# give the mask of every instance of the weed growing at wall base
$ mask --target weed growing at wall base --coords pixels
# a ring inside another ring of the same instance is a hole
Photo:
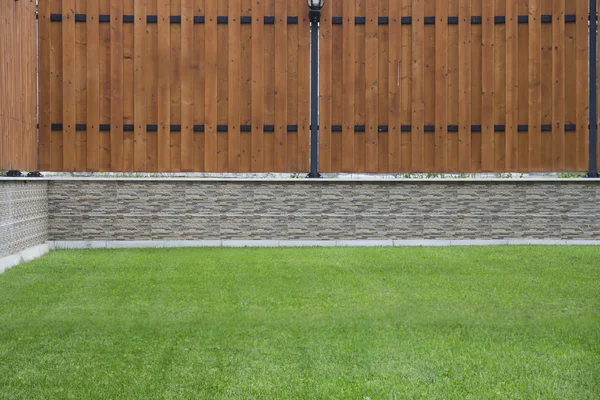
[[[151,399],[283,398],[362,399],[425,398],[429,399],[512,398],[596,399],[600,397],[600,253],[598,247],[514,247],[446,248],[169,249],[60,251],[0,274],[0,399],[104,398]]]

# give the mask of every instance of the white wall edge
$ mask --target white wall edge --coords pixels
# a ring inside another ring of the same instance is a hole
[[[28,262],[43,256],[50,251],[51,246],[48,244],[39,244],[41,245],[34,246],[24,250],[19,253],[5,257],[0,259],[0,274],[13,267],[23,263]]]
[[[492,246],[515,245],[591,245],[596,246],[600,245],[600,240],[558,240],[554,239],[540,240],[518,239],[490,240],[445,240],[440,240],[167,240],[145,241],[56,241],[48,242],[49,248],[53,250],[66,249],[94,249],[105,248],[109,249],[132,248],[173,248],[196,247],[326,247],[423,247],[446,246]]]

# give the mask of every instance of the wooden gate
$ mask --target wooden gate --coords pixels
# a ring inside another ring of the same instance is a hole
[[[588,0],[359,0],[326,1],[321,26],[321,94],[320,168],[321,172],[419,172],[586,171],[588,156]]]
[[[309,24],[305,0],[273,0],[267,1],[233,0],[39,0],[40,75],[40,168],[51,171],[196,171],[221,172],[308,171],[309,147],[309,76],[303,73],[309,66]]]
[[[52,171],[90,171],[303,172],[309,169],[310,54],[308,11],[305,0],[39,0],[40,169]],[[320,25],[320,172],[421,172],[586,171],[588,156],[588,0],[327,0]]]

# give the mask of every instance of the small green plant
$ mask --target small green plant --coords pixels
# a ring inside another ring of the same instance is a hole
[[[495,176],[498,179],[508,179],[512,178],[512,174],[510,173],[496,173]]]
[[[562,172],[557,174],[557,177],[561,179],[572,179],[585,178],[586,174],[584,173],[563,172]]]

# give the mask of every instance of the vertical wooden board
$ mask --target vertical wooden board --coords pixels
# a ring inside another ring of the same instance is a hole
[[[552,15],[553,13],[552,34],[552,134],[552,171],[563,171],[565,168],[564,153],[565,141],[565,132],[564,128],[565,112],[565,29],[564,15],[565,13],[565,4],[564,0],[553,0]]]
[[[355,101],[356,85],[355,72],[357,64],[356,55],[357,55],[355,41],[356,36],[354,20],[356,5],[355,1],[347,1],[343,3],[343,23],[342,27],[343,31],[343,76],[342,83],[345,89],[346,94],[343,98],[342,127],[342,172],[353,172],[355,167],[354,160],[354,149]]]
[[[460,89],[459,84],[459,25],[448,25],[448,125],[454,125],[458,126],[459,116],[459,93]],[[458,171],[459,155],[459,147],[458,132],[448,132],[448,138],[447,142],[448,146],[448,172],[454,172]],[[451,16],[457,16],[459,12],[459,4],[458,0],[448,0],[448,14]]]
[[[182,43],[181,32],[181,23],[176,24],[170,24],[170,54],[169,63],[170,109],[169,114],[170,126],[181,126],[181,47]],[[169,136],[170,144],[170,163],[169,172],[181,172],[181,132],[176,130],[170,130]],[[174,15],[181,16],[181,0],[170,0],[170,15]]]
[[[500,15],[505,16],[505,24],[496,24],[495,29],[494,53],[495,67],[494,79],[495,83],[494,96],[494,124],[501,125],[506,125],[506,24],[506,2],[495,2],[495,15]],[[505,142],[506,132],[495,132],[494,137],[494,163],[496,172],[502,172],[506,171],[506,146]]]
[[[229,8],[228,12],[231,23],[228,26],[229,45],[228,50],[229,69],[228,90],[228,125],[229,127],[227,136],[228,140],[228,172],[240,172],[240,160],[241,156],[240,147],[240,101],[241,79],[240,61],[241,51],[241,27],[240,22],[241,8],[241,4],[240,0],[229,0]]]
[[[288,34],[287,15],[288,17],[287,4],[287,0],[278,0],[275,5],[275,93],[274,97],[275,101],[275,116],[274,121],[275,125],[274,170],[278,172],[288,172],[286,163],[287,153],[287,135],[288,113],[288,81],[288,53],[287,48]]]
[[[378,116],[378,125],[387,126],[389,131],[389,84],[388,80],[389,60],[389,0],[379,0],[379,6],[378,15],[382,17],[388,17],[388,24],[379,25],[378,36]],[[378,173],[385,173],[389,172],[389,161],[388,157],[389,149],[389,132],[378,132],[378,140],[377,144],[378,160]]]
[[[195,72],[194,77],[194,124],[200,126],[205,124],[205,97],[206,79],[205,40],[205,24],[194,24],[194,48],[193,67]],[[194,167],[194,172],[205,172],[205,155],[206,151],[205,146],[205,132],[195,131],[193,139]],[[194,15],[203,16],[206,14],[205,9],[205,0],[195,0],[194,5]]]
[[[366,25],[355,25],[355,107],[355,125],[366,125],[366,89],[367,85],[366,80]],[[356,132],[352,126],[354,141],[354,172],[366,172],[366,132]],[[356,0],[355,16],[366,16],[366,2],[370,0]]]
[[[576,75],[577,71],[577,28],[576,24],[570,23],[565,25],[565,98],[564,102],[565,110],[565,124],[569,124],[577,126],[577,79]],[[565,132],[565,169],[568,171],[577,171],[577,140],[578,130]],[[577,10],[577,2],[565,1],[565,14],[575,14]]]
[[[51,37],[50,14],[50,0],[41,0],[39,4],[39,22],[38,35],[39,51],[38,55],[39,81],[39,167],[40,171],[49,171],[52,165],[51,138],[51,128],[50,109],[52,104],[51,99],[50,82],[51,78],[50,73],[50,41]]]
[[[411,126],[412,124],[412,35],[412,27],[409,25],[403,25],[401,29],[402,33],[401,44],[402,48],[400,65],[401,83],[401,124]],[[412,132],[401,132],[401,171],[406,172],[412,171]],[[402,16],[412,17],[412,0],[402,0]]]
[[[111,1],[110,48],[111,52],[110,71],[111,98],[110,117],[111,115],[110,136],[111,150],[110,152],[111,166],[111,171],[116,172],[123,171],[124,152],[123,122],[124,124],[123,111],[123,24],[122,20],[123,10],[123,3],[118,1]]]
[[[110,126],[111,122],[111,49],[110,40],[111,36],[110,23],[102,23],[100,26],[100,117],[100,123]],[[100,131],[100,144],[99,171],[104,172],[111,170],[111,156],[110,129]],[[100,14],[110,14],[110,0],[100,0]]]
[[[529,24],[519,24],[519,35],[518,39],[519,53],[519,83],[519,96],[518,100],[519,104],[519,124],[524,125],[528,125],[529,121],[529,108],[530,110],[529,98]],[[518,162],[519,172],[529,172],[530,168],[529,163],[529,132],[519,132],[518,156],[519,156]],[[519,15],[528,15],[528,0],[519,0]]]
[[[240,124],[252,126],[252,24],[243,24],[240,31],[241,49],[240,63],[241,69],[240,106]],[[252,169],[252,132],[240,132],[240,172],[250,172]],[[252,0],[242,0],[241,7],[241,15],[251,17],[252,9]]]
[[[331,136],[332,114],[332,25],[331,21],[332,15],[332,2],[326,2],[323,9],[320,23],[319,62],[319,165],[320,172],[332,172],[331,163]]]
[[[412,31],[412,58],[413,62],[412,67],[412,104],[411,108],[412,112],[412,171],[417,172],[424,172],[424,122],[424,58],[424,0],[413,0]]]
[[[388,168],[389,172],[401,172],[401,70],[401,59],[402,27],[401,23],[402,9],[400,1],[391,1],[389,4],[389,57],[388,80],[389,95],[388,112]]]
[[[529,167],[532,172],[541,171],[542,167],[541,162],[541,150],[542,146],[541,137],[542,107],[541,72],[542,72],[541,45],[541,0],[529,0],[529,7],[529,86]]]
[[[264,18],[264,2],[256,0],[253,2],[252,15],[252,172],[262,172],[264,169],[264,116],[265,90],[264,86],[265,70],[264,59],[265,55]]]
[[[494,33],[495,21],[494,17],[495,11],[493,2],[484,0],[482,3],[482,101],[482,145],[481,152],[483,172],[493,172],[495,168],[494,139],[495,134],[494,129],[495,115],[494,111],[495,99],[495,60],[494,49],[495,37]]]
[[[274,24],[265,24],[264,31],[265,38],[264,57],[265,76],[264,81],[264,85],[265,89],[264,94],[264,115],[265,125],[274,125],[275,113],[275,34]],[[275,143],[274,138],[274,132],[265,132],[263,137],[264,145],[263,161],[265,173],[274,171],[274,147]],[[265,0],[265,16],[274,16],[275,0]]]
[[[98,18],[99,12],[99,5],[97,1],[92,1],[87,3],[87,8],[86,12],[89,16],[86,21],[87,37],[87,112],[86,120],[87,150],[87,171],[94,172],[100,169],[99,159],[100,147],[100,134],[99,130],[100,118],[100,74],[99,63],[100,41],[100,30]]]
[[[181,170],[185,172],[190,172],[194,171],[194,75],[195,70],[194,65],[194,0],[181,0],[181,103]]]
[[[158,65],[159,61],[158,56],[158,24],[146,24],[146,49],[144,53],[144,80],[146,91],[146,112],[145,125],[158,125]],[[150,172],[154,172],[158,171],[158,131],[146,131],[146,171]],[[148,15],[157,15],[158,11],[158,5],[157,0],[146,0],[146,11]]]
[[[576,28],[577,54],[576,58],[577,66],[576,77],[577,97],[576,101],[577,113],[577,121],[576,125],[577,133],[577,171],[587,171],[589,142],[588,127],[589,118],[588,115],[589,98],[588,85],[588,17],[589,15],[588,0],[576,0],[577,8],[576,13],[577,17]]]
[[[505,170],[515,173],[518,169],[518,130],[519,90],[519,82],[518,78],[519,74],[518,51],[519,47],[518,26],[518,9],[516,1],[510,1],[506,3],[506,117],[505,140]]]
[[[366,51],[365,56],[366,80],[366,118],[365,122],[366,140],[366,172],[373,173],[378,172],[378,104],[378,80],[379,76],[378,71],[378,17],[379,13],[378,0],[366,0]]]
[[[482,121],[482,24],[472,24],[471,31],[471,126],[476,125],[481,127]],[[476,173],[481,172],[481,160],[482,136],[481,132],[471,129],[471,171]],[[482,0],[472,0],[471,7],[471,16],[482,16]]]
[[[332,98],[331,102],[332,106],[331,117],[332,125],[343,125],[343,105],[345,89],[343,85],[343,25],[332,25]],[[331,132],[331,170],[335,172],[342,172],[342,167],[343,147],[342,140],[343,132]],[[343,2],[333,2],[332,16],[343,16]]]
[[[458,153],[459,158],[458,167],[458,171],[463,172],[469,172],[471,169],[471,26],[470,22],[471,16],[471,7],[470,0],[459,0],[459,63],[458,67],[459,81],[459,96],[458,101],[459,105],[458,138]]]
[[[76,124],[85,124],[87,119],[87,30],[85,24],[75,24],[75,85],[76,105],[75,118]],[[76,160],[75,167],[75,171],[86,171],[87,163],[87,143],[87,135],[85,130],[76,130],[76,152],[75,156]],[[87,14],[86,4],[86,0],[76,0],[75,9],[75,13]]]
[[[304,10],[305,2],[301,0],[298,0],[299,19],[298,50],[298,62],[299,66],[298,87],[298,167],[299,171],[305,172],[309,170],[309,132],[310,88],[310,42],[308,13],[299,11]],[[352,97],[353,91],[349,91],[350,95],[347,97]]]
[[[287,113],[288,125],[294,125],[298,126],[298,34],[298,24],[292,24],[288,26],[287,43],[287,66],[288,70],[287,93]],[[298,130],[287,130],[286,159],[286,170],[292,172],[298,172]],[[298,16],[298,0],[287,0],[288,15],[293,16]]]
[[[217,131],[218,117],[218,73],[217,69],[218,63],[218,42],[217,19],[218,12],[216,3],[210,0],[205,3],[206,14],[205,21],[205,58],[206,62],[205,69],[205,161],[205,167],[207,172],[218,172],[218,160],[217,156],[218,148],[218,135]]]
[[[217,125],[228,125],[228,98],[229,76],[228,72],[229,64],[228,59],[229,55],[228,26],[224,24],[217,24],[217,38],[218,42],[217,51]],[[217,165],[218,171],[228,171],[228,131],[222,131],[217,133]],[[228,0],[220,0],[217,6],[217,15],[228,15]]]
[[[169,0],[157,0],[158,24],[158,43],[157,47],[158,57],[158,80],[157,91],[158,125],[157,145],[158,147],[158,171],[163,172],[171,171],[171,153],[170,149],[171,143],[170,137],[171,95],[170,75],[171,77],[170,58],[171,54],[170,2]],[[209,21],[206,25],[212,25]]]
[[[448,43],[448,0],[436,0],[435,21],[435,95],[435,170],[438,172],[447,172],[448,140],[447,135],[448,117],[448,53],[449,48]]]
[[[424,125],[435,128],[435,112],[436,100],[435,96],[436,76],[436,33],[434,24],[428,24],[424,26],[424,49],[423,72],[424,82],[423,86],[424,100]],[[435,172],[435,142],[436,136],[435,131],[423,130],[424,146],[423,155],[424,159],[423,168],[424,172]],[[436,0],[424,0],[424,16],[433,16],[435,22],[436,6]]]
[[[134,52],[133,56],[134,68],[133,82],[134,84],[134,92],[133,96],[134,102],[133,122],[134,126],[134,142],[133,171],[140,172],[146,171],[146,165],[147,153],[146,148],[147,144],[146,135],[146,94],[147,96],[145,77],[145,62],[144,57],[146,50],[146,33],[147,29],[146,18],[147,11],[146,4],[146,0],[135,0],[134,7]]]
[[[135,147],[135,132],[134,120],[135,100],[134,96],[135,86],[135,63],[134,59],[135,33],[135,21],[133,24],[129,23],[123,25],[123,85],[122,99],[123,103],[123,124],[134,125],[134,130],[123,130],[123,171],[134,171]],[[123,15],[134,15],[134,0],[123,0]]]
[[[75,0],[63,0],[62,5],[63,14],[62,19],[62,63],[63,111],[63,169],[68,172],[76,170],[76,85],[75,30]]]
[[[552,99],[553,83],[552,79],[553,69],[553,58],[552,54],[553,50],[553,38],[552,32],[555,19],[552,24],[546,23],[541,23],[541,99],[540,107],[541,109],[541,126],[545,125],[552,126],[552,108],[553,104]],[[542,171],[553,171],[552,150],[553,150],[552,139],[553,137],[550,131],[541,130],[541,146],[540,150],[541,168]],[[541,0],[540,5],[540,13],[543,15],[552,15],[553,8],[552,5],[553,0]]]

